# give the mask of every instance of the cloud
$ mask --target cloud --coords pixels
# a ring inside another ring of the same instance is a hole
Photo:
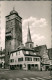
[[[45,36],[38,34],[34,34],[33,36],[32,34],[32,39],[37,42],[44,41],[46,39]]]
[[[24,44],[27,40],[27,36],[28,28],[28,21],[30,25],[29,25],[32,39],[33,42],[37,44],[41,44],[45,42],[46,39],[45,36],[39,33],[35,33],[35,32],[37,29],[35,28],[41,28],[39,29],[44,28],[47,26],[47,22],[45,18],[41,18],[39,19],[32,17],[27,18],[29,19],[24,19],[22,25],[23,38],[23,42]],[[39,32],[39,31],[38,30],[38,32]]]
[[[46,27],[47,26],[47,22],[45,18],[41,18],[39,19],[32,17],[27,18],[29,19],[24,19],[22,25],[24,27],[28,25],[28,21],[29,22],[29,26],[34,27]]]

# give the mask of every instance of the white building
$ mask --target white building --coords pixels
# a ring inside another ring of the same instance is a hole
[[[24,47],[25,48],[21,48],[15,51],[11,52],[10,59],[10,68],[12,69],[13,67],[13,69],[17,68],[17,69],[30,70],[40,70],[41,65],[40,67],[41,59],[41,57],[33,53],[33,50],[29,49],[28,49]]]

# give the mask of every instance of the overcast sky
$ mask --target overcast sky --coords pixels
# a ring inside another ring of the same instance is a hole
[[[1,1],[1,25],[0,23],[1,27],[1,43],[0,47],[1,45],[4,49],[5,41],[5,37],[4,39],[5,35],[5,29],[6,21],[5,16],[7,16],[10,12],[11,11],[13,10],[13,7],[15,7],[15,9],[22,18],[22,24],[23,38],[23,42],[24,44],[27,40],[27,33],[28,23],[29,21],[29,26],[31,34],[32,41],[34,42],[34,46],[38,45],[42,45],[46,44],[49,49],[51,46],[51,1]]]

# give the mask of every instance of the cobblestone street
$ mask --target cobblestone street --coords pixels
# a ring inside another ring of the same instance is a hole
[[[24,71],[20,70],[22,71],[18,70],[0,70],[0,80],[51,80],[50,77],[51,79],[50,72],[51,71]]]

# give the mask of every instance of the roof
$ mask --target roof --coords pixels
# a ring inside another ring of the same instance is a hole
[[[26,56],[32,56],[37,57],[41,57],[41,56],[34,54],[34,50],[32,49],[27,48],[23,46],[23,47],[18,48],[17,50],[11,51],[11,53],[12,53],[22,50],[22,51],[25,57]],[[25,52],[28,51],[28,53]]]
[[[34,49],[24,47],[20,47],[15,50],[10,52],[13,53],[17,51],[23,50],[26,51],[30,51],[34,52]]]
[[[27,38],[27,42],[32,42],[30,31],[29,25],[28,27],[28,31]]]
[[[33,48],[35,52],[36,51],[41,51],[39,50],[43,47],[47,47],[46,48],[48,47],[45,45],[39,45],[41,46],[37,46]]]
[[[14,14],[15,14],[21,18],[22,19],[19,15],[17,11],[14,10],[16,9],[13,9],[8,16],[5,17],[8,17]]]
[[[50,60],[52,60],[52,48],[48,49],[48,55]]]
[[[17,11],[14,10],[14,9],[10,12],[10,16],[12,14],[17,14],[18,15]]]
[[[26,56],[31,56],[36,57],[40,57],[42,56],[30,54],[23,54]]]

